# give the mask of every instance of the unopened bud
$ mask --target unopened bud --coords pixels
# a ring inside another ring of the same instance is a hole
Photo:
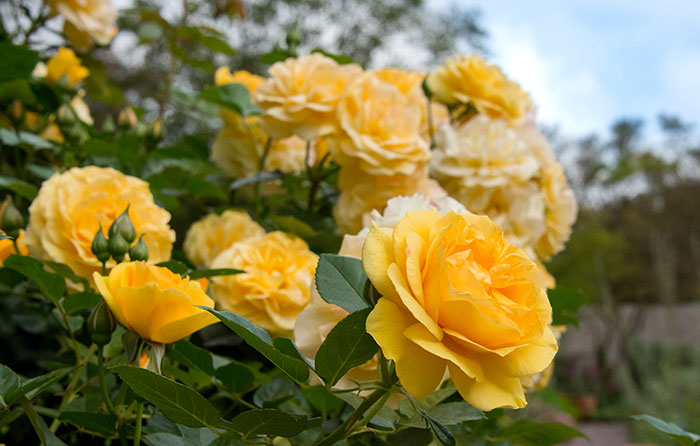
[[[89,332],[90,332],[92,341],[99,346],[103,346],[110,342],[112,332],[113,332],[116,327],[116,323],[114,317],[104,299],[101,299],[91,312],[87,322]]]
[[[24,225],[24,219],[21,213],[14,205],[11,198],[8,197],[4,211],[2,213],[2,217],[0,221],[0,228],[9,236],[15,239],[19,237],[19,234]]]
[[[116,234],[110,237],[108,241],[108,246],[109,252],[111,256],[117,263],[121,262],[129,251],[130,245],[120,234]]]
[[[112,133],[115,131],[116,127],[113,119],[112,116],[107,116],[104,120],[101,128],[102,132],[108,133]]]
[[[127,107],[121,111],[118,117],[118,124],[121,128],[125,129],[129,129],[135,126],[137,122],[137,118],[135,112],[131,107]]]
[[[17,122],[21,121],[24,113],[24,108],[22,102],[17,99],[16,99],[12,102],[11,107],[11,115],[13,119]]]
[[[148,250],[148,246],[146,244],[143,239],[143,234],[141,234],[137,243],[129,249],[129,254],[130,260],[135,261],[148,261],[149,254]]]
[[[286,43],[290,50],[294,50],[301,43],[302,39],[300,32],[296,25],[291,28],[287,34],[286,39]]]
[[[118,234],[125,240],[130,244],[136,239],[136,231],[130,219],[128,214],[130,206],[131,205],[127,205],[127,207],[123,213],[115,219],[109,229],[108,234],[110,239]]]
[[[58,109],[57,116],[57,121],[59,124],[68,125],[72,124],[76,122],[76,116],[73,110],[72,110],[64,105]]]
[[[429,88],[427,82],[428,76],[430,75],[426,75],[421,84],[422,89],[426,97],[429,99],[432,97],[432,93]]]
[[[91,247],[92,252],[102,264],[108,261],[110,257],[108,241],[106,237],[104,236],[101,223],[100,222],[99,229],[93,239]]]
[[[152,122],[149,126],[148,131],[148,136],[153,139],[157,141],[161,140],[163,136],[162,121],[158,118]]]

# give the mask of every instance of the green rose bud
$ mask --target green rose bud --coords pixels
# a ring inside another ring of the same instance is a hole
[[[102,264],[108,261],[110,257],[108,240],[103,233],[102,226],[100,223],[99,229],[93,239],[91,247],[92,252]]]
[[[130,248],[129,254],[130,260],[135,261],[147,261],[149,256],[148,247],[143,239],[143,234],[141,234],[138,241],[135,245]]]
[[[121,236],[122,235],[118,233],[108,239],[108,250],[112,257],[117,263],[121,262],[129,251],[130,247],[128,242]]]
[[[110,240],[118,234],[129,244],[133,242],[136,238],[136,231],[128,215],[130,205],[128,205],[124,212],[118,217],[114,221],[110,227],[108,233]]]
[[[2,214],[2,217],[0,221],[0,228],[9,236],[15,239],[19,237],[20,229],[22,229],[24,225],[24,219],[21,213],[14,205],[10,197],[6,201],[7,204]]]
[[[113,117],[111,116],[107,116],[104,120],[102,126],[102,132],[107,133],[113,133],[117,129],[116,128]]]
[[[92,341],[99,346],[103,346],[110,341],[112,333],[116,327],[116,323],[114,317],[104,299],[101,299],[92,311],[88,319],[88,329],[91,335]]]

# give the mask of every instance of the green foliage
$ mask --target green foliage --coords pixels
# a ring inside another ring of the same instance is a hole
[[[365,309],[369,306],[363,296],[363,289],[367,278],[361,261],[354,258],[330,254],[321,254],[315,276],[315,283],[320,295],[326,302],[337,305],[351,313]]]
[[[528,420],[521,420],[500,431],[498,438],[510,441],[515,444],[527,446],[545,446],[557,444],[574,438],[581,437],[586,438],[586,436],[577,430],[564,424],[552,422],[546,423],[538,423]]]
[[[656,429],[672,438],[679,444],[683,446],[696,446],[700,444],[700,435],[688,432],[673,423],[669,423],[649,415],[632,416],[633,419],[647,423]]]
[[[580,290],[557,288],[548,290],[547,294],[552,308],[552,325],[571,325],[578,326],[578,319],[576,315],[577,310],[581,308],[586,302],[586,298]]]
[[[205,100],[232,110],[242,116],[259,115],[260,111],[251,101],[250,93],[247,88],[240,84],[233,83],[219,86],[211,86],[207,88],[201,93],[200,97]]]
[[[257,409],[244,412],[239,414],[231,420],[229,427],[233,430],[242,434],[244,441],[251,436],[268,435],[290,437],[297,435],[305,429],[307,422],[306,416],[300,415],[296,415],[275,409]]]

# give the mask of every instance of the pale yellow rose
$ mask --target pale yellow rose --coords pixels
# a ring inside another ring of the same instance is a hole
[[[455,126],[445,124],[439,128],[435,136],[436,145],[430,164],[431,174],[451,196],[458,200],[471,212],[487,215],[503,229],[507,239],[527,252],[533,259],[540,258],[546,259],[563,248],[576,217],[576,202],[563,174],[563,168],[558,163],[546,139],[531,121],[526,120],[515,124],[481,115]]]
[[[219,67],[215,73],[215,84],[218,86],[233,83],[239,83],[246,87],[250,92],[252,94],[256,93],[257,89],[265,82],[265,78],[251,73],[244,70],[237,71],[232,74],[228,67]]]
[[[116,318],[125,328],[136,333],[144,340],[155,343],[167,344],[175,342],[201,329],[219,321],[212,314],[197,307],[197,305],[213,307],[214,302],[204,291],[199,282],[182,277],[163,267],[159,267],[143,262],[128,262],[117,265],[106,277],[95,272],[93,278],[98,290]]]
[[[374,175],[411,175],[421,168],[430,156],[429,145],[421,133],[421,104],[392,84],[381,80],[376,73],[370,72],[350,84],[337,105],[337,116],[342,131],[337,137],[330,139],[330,149],[334,159],[343,166],[352,165],[365,172]]]
[[[57,173],[43,183],[37,196],[30,207],[26,241],[31,253],[40,258],[67,264],[81,277],[92,278],[92,273],[101,270],[101,264],[91,252],[92,241],[101,223],[105,233],[113,221],[130,205],[129,214],[138,235],[142,234],[149,251],[149,261],[156,263],[170,259],[175,233],[168,225],[170,214],[155,204],[147,183],[137,178],[129,176],[110,168],[90,166],[82,168],[73,168],[63,173]],[[106,265],[110,268],[115,266],[111,259]]]
[[[252,220],[246,212],[227,210],[220,215],[210,214],[195,223],[189,228],[184,241],[183,248],[189,260],[197,266],[209,266],[219,253],[231,247],[236,242],[249,238],[263,235],[265,231],[259,224]]]
[[[107,45],[118,32],[115,24],[117,17],[116,11],[112,6],[110,0],[49,0],[48,3],[53,14],[59,14],[65,19],[64,28],[64,34],[75,48],[82,52],[88,51],[96,42],[100,45]]]
[[[240,274],[212,278],[210,287],[218,308],[236,313],[269,332],[274,336],[290,336],[293,329],[296,318],[310,300],[310,291],[318,258],[308,247],[304,241],[281,232],[272,232],[260,237],[251,238],[238,242],[217,256],[212,263],[211,268],[233,268],[246,271]]]
[[[89,76],[89,70],[81,64],[81,61],[70,48],[61,47],[55,55],[49,59],[46,65],[46,72],[45,77],[47,82],[52,83],[57,83],[64,75],[71,87],[76,85]]]
[[[15,247],[13,240],[9,239],[0,240],[0,267],[2,267],[5,260],[12,254],[18,254]],[[24,255],[28,255],[28,250],[24,242],[24,230],[20,230],[19,236],[17,238],[17,245],[19,249],[19,254]],[[1,222],[3,213],[8,204],[7,202],[3,201],[0,205],[0,220]],[[6,235],[4,231],[0,230],[0,234]]]
[[[500,407],[519,408],[527,404],[520,378],[534,375],[548,368],[557,350],[556,340],[549,326],[551,310],[537,267],[522,250],[506,241],[499,227],[486,217],[470,214],[449,212],[442,216],[432,209],[410,212],[391,230],[372,226],[364,244],[362,259],[368,277],[382,296],[368,317],[367,330],[379,344],[386,357],[395,361],[397,374],[404,388],[416,397],[426,397],[438,387],[447,369],[460,394],[469,403],[483,411]]]
[[[511,120],[517,120],[534,111],[534,107],[528,94],[522,90],[520,86],[505,75],[498,66],[490,65],[480,56],[457,56],[447,59],[444,64],[434,72],[428,75],[427,85],[435,100],[451,106],[462,104],[472,103],[479,113],[485,114],[493,118],[505,118]]]
[[[337,128],[335,113],[336,104],[348,84],[362,73],[362,68],[355,64],[340,65],[330,58],[317,53],[297,58],[292,58],[273,64],[269,70],[269,77],[263,85],[258,88],[255,97],[256,102],[263,110],[265,132],[276,138],[284,138],[295,134],[305,140],[309,140],[335,132]]]
[[[422,193],[429,199],[444,197],[448,194],[442,189],[436,181],[429,178],[426,168],[421,168],[411,175],[399,175],[383,176],[371,175],[349,166],[343,166],[340,171],[338,181],[338,187],[341,193],[336,204],[333,209],[333,215],[339,231],[343,233],[355,233],[370,222],[370,215],[373,210],[383,211],[389,200],[397,196]]]

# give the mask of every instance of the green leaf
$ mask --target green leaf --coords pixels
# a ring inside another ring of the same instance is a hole
[[[178,274],[184,274],[189,271],[189,267],[185,264],[179,261],[175,260],[171,260],[159,263],[156,266],[168,268],[172,272]]]
[[[259,409],[243,412],[239,414],[230,421],[230,429],[243,434],[244,440],[250,436],[264,435],[288,437],[294,436],[302,432],[306,428],[307,420],[307,416],[293,414],[277,409]]]
[[[103,437],[108,437],[114,434],[116,430],[115,426],[116,420],[114,416],[107,414],[99,414],[88,412],[63,411],[58,418],[62,421],[65,421],[78,427],[82,430],[92,432]]]
[[[0,270],[0,284],[1,284],[9,288],[13,288],[21,282],[25,280],[24,276],[16,271],[6,267],[2,267]]]
[[[312,238],[315,234],[314,229],[306,223],[292,216],[273,215],[271,218],[281,231],[295,234],[306,240]]]
[[[294,57],[293,54],[279,48],[267,53],[260,56],[261,61],[266,64],[272,64],[283,61],[290,57]]]
[[[234,393],[242,393],[248,389],[253,383],[255,378],[254,375],[250,369],[242,364],[233,362],[218,368],[214,371],[214,377],[218,379],[227,389]]]
[[[54,272],[76,284],[81,284],[85,289],[89,289],[89,284],[88,280],[74,273],[70,267],[64,264],[58,262],[48,261],[44,261],[44,264],[48,266]]]
[[[168,353],[169,357],[185,365],[189,368],[195,368],[211,376],[214,372],[213,360],[211,354],[206,350],[196,346],[187,340],[183,339],[174,344],[172,349]]]
[[[344,402],[335,396],[329,393],[325,387],[316,386],[302,389],[302,394],[311,405],[313,407],[325,415],[334,413],[341,408]]]
[[[7,42],[0,42],[0,54],[3,54],[0,58],[0,82],[12,79],[22,78],[26,78],[30,76],[39,60],[38,52],[21,47],[13,45]]]
[[[376,354],[379,348],[373,338],[366,332],[365,323],[371,309],[366,309],[351,314],[339,322],[330,332],[319,348],[315,360],[315,372],[330,385],[335,385],[342,376],[353,367],[364,364]]]
[[[37,415],[35,411],[26,411],[25,409],[25,413],[32,423],[38,427],[38,435],[40,438],[40,444],[43,446],[68,446],[57,438],[54,434],[49,428],[41,417]],[[27,405],[31,404],[28,401],[24,400],[23,405]]]
[[[231,47],[228,43],[221,39],[212,36],[202,35],[198,40],[201,45],[212,51],[224,54],[231,55],[236,55],[236,50]]]
[[[397,433],[388,437],[386,442],[390,446],[427,446],[433,441],[433,436],[429,429],[409,428],[400,431]]]
[[[390,430],[394,428],[399,421],[399,417],[396,412],[396,411],[384,404],[371,420],[370,423],[376,426]],[[335,395],[340,399],[344,401],[354,408],[357,408],[364,400],[353,393],[347,392],[343,392]]]
[[[194,280],[202,278],[207,278],[219,276],[232,275],[244,273],[245,271],[240,270],[231,268],[222,268],[218,269],[198,269],[190,271],[188,275],[190,279]]]
[[[319,53],[323,55],[332,59],[339,64],[345,64],[356,63],[351,57],[344,55],[339,55],[330,53],[320,48],[316,48],[311,51],[311,53]]]
[[[449,429],[444,425],[438,421],[433,418],[425,412],[422,411],[421,414],[425,419],[428,425],[434,433],[440,443],[446,446],[456,446],[456,441],[453,435]]]
[[[193,441],[176,434],[167,432],[159,432],[153,433],[144,436],[144,438],[149,445],[154,446],[200,446],[202,443],[196,443]]]
[[[56,370],[55,370],[47,374],[32,378],[25,381],[17,388],[7,393],[5,398],[6,404],[11,404],[22,397],[26,397],[27,399],[31,399],[41,393],[73,371],[80,366],[75,366]]]
[[[22,274],[29,279],[35,282],[41,292],[47,297],[55,301],[62,297],[65,291],[65,282],[63,278],[57,274],[51,273],[44,270],[42,262],[31,257],[13,254],[4,261],[4,266],[12,269]]]
[[[516,444],[527,446],[547,446],[557,444],[573,438],[580,437],[587,438],[584,434],[577,430],[564,424],[555,422],[539,423],[524,419],[519,421],[504,429],[498,434],[498,439],[510,441]]]
[[[217,438],[212,441],[208,446],[245,446],[246,444],[240,438],[239,434],[228,434],[230,435],[225,435]],[[172,446],[170,445],[162,445],[165,446]]]
[[[7,189],[15,193],[20,196],[29,200],[33,200],[38,193],[38,188],[32,184],[26,182],[12,177],[0,176],[0,188]]]
[[[91,291],[79,292],[81,293],[70,294],[61,300],[61,304],[65,312],[69,314],[94,307],[101,299],[101,295]]]
[[[243,339],[249,345],[257,350],[291,378],[298,382],[302,383],[307,381],[309,376],[309,370],[308,365],[304,362],[280,351],[274,346],[268,333],[264,330],[256,326],[241,316],[225,311],[218,311],[208,307],[200,306],[200,308],[209,311]]]
[[[363,288],[367,278],[361,260],[355,258],[331,254],[321,254],[315,274],[315,283],[320,295],[326,302],[340,306],[351,313],[368,308],[368,304],[363,297]]]
[[[214,427],[219,421],[221,416],[217,409],[199,393],[190,388],[148,370],[126,365],[118,365],[110,369],[120,377],[136,394],[150,402],[160,409],[167,418],[176,423],[192,427]]]
[[[649,415],[636,415],[631,418],[638,421],[644,421],[659,431],[673,438],[675,441],[683,446],[693,446],[700,445],[700,435],[699,435],[686,431],[674,423],[664,421]]]
[[[586,298],[582,291],[578,289],[557,288],[548,290],[548,295],[552,308],[552,325],[573,325],[578,326],[578,319],[576,315],[577,310],[586,303]]]
[[[465,402],[452,402],[448,403],[442,404],[433,407],[425,411],[430,417],[445,425],[452,425],[461,423],[465,421],[472,421],[486,418],[483,412],[477,409]]]
[[[232,83],[219,86],[211,86],[205,89],[200,95],[201,98],[216,104],[230,109],[242,116],[256,115],[260,114],[260,109],[252,104],[250,93],[246,87],[237,83]]]
[[[253,403],[257,406],[263,408],[275,408],[286,401],[291,399],[300,394],[298,386],[292,381],[285,377],[278,377],[272,379],[257,389],[253,397]]]
[[[202,178],[189,176],[185,182],[184,187],[190,194],[197,197],[218,199],[224,201],[226,196],[223,190],[215,184]]]
[[[0,405],[4,408],[8,407],[5,401],[7,394],[15,391],[19,388],[20,384],[20,380],[19,376],[14,373],[10,368],[4,365],[0,364]]]

